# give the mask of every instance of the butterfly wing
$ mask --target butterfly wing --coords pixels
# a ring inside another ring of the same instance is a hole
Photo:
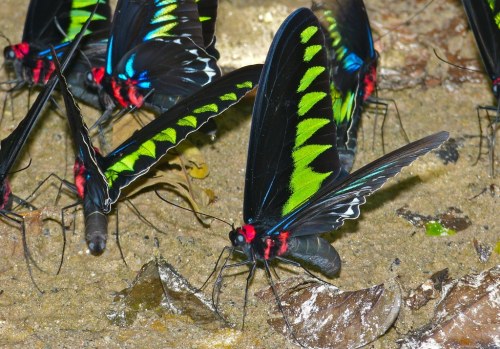
[[[290,231],[293,237],[297,237],[331,231],[338,228],[343,224],[345,219],[356,219],[360,213],[359,207],[366,202],[366,198],[381,187],[386,181],[400,172],[402,168],[409,165],[419,157],[440,146],[449,136],[448,132],[442,131],[404,146],[372,162],[339,181],[330,180],[307,202],[283,219],[277,226],[278,230]]]
[[[194,42],[203,47],[203,36],[197,6],[194,0],[150,1],[142,0],[138,1],[128,0],[119,0],[113,20],[110,39],[108,45],[108,52],[106,72],[109,76],[115,73],[114,68],[127,53],[127,52],[143,42],[171,37],[190,37]],[[168,59],[168,55],[164,58]]]
[[[357,145],[357,132],[361,115],[361,106],[364,100],[369,97],[375,88],[377,54],[374,48],[371,30],[365,6],[362,0],[331,0],[324,3],[322,14],[326,27],[325,32],[329,49],[330,70],[332,83],[331,90],[333,105],[333,114],[337,127],[337,144],[343,166],[348,172],[351,170]]]
[[[98,6],[89,26],[87,34],[109,30],[110,25],[111,11],[108,0],[69,1],[59,0],[32,0],[29,6],[23,34],[23,41],[35,45],[40,49],[49,49],[49,45],[57,45],[63,43],[72,41],[80,31],[94,9],[97,4]]]
[[[324,49],[324,37],[317,19],[310,10],[303,8],[296,11],[286,19],[276,34],[268,54],[260,80],[253,113],[245,181],[244,206],[244,222],[251,223],[256,221],[273,222],[278,221],[319,190],[323,182],[337,178],[341,170],[337,152],[331,141],[335,139],[335,126],[331,116],[332,104],[328,94],[329,80],[326,53]]]
[[[137,82],[137,86],[143,89],[154,89],[156,94],[185,97],[222,74],[214,59],[188,37],[182,37],[169,41],[157,40],[144,42],[131,50],[122,58],[115,68],[115,73],[123,80],[131,79]]]
[[[138,178],[143,175],[171,149],[193,132],[197,130],[210,119],[218,115],[231,106],[238,102],[243,96],[254,88],[258,80],[262,68],[261,64],[238,69],[207,85],[197,92],[181,101],[166,112],[138,131],[105,158],[102,163],[106,176],[112,202],[116,201],[119,197],[121,189],[127,186]]]
[[[500,77],[500,22],[499,18],[500,10],[500,3],[496,1],[476,0],[462,0],[469,23],[475,37],[484,65],[489,76],[494,81]]]
[[[220,57],[219,53],[215,48],[215,29],[217,14],[218,4],[218,0],[200,0],[197,2],[199,17],[202,27],[203,42],[203,46],[208,53],[212,56],[218,59]]]

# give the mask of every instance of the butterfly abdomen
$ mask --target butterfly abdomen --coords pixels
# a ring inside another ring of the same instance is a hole
[[[325,240],[316,236],[303,236],[299,237],[288,239],[288,249],[286,252],[285,257],[287,255],[304,261],[319,269],[323,273],[329,277],[333,277],[340,271],[341,263],[340,257],[337,251]]]
[[[108,224],[107,219],[107,215],[103,213],[101,209],[89,198],[84,198],[83,202],[85,222],[85,239],[90,252],[94,255],[100,255],[105,250],[107,241],[107,234],[108,236],[107,227]]]

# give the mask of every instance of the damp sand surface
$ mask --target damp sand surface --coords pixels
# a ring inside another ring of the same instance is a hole
[[[477,73],[460,71],[438,60],[432,50],[458,64],[483,69],[459,1],[435,2],[408,24],[399,25],[426,4],[422,1],[366,0],[375,38],[395,29],[375,42],[381,57],[379,67],[379,96],[396,100],[406,132],[412,141],[443,129],[461,143],[458,162],[445,165],[433,154],[425,156],[388,183],[363,206],[360,218],[325,236],[340,253],[343,265],[339,277],[329,281],[346,291],[366,288],[397,277],[404,291],[415,288],[437,270],[448,268],[453,278],[480,271],[500,263],[495,251],[485,263],[480,262],[473,245],[473,238],[493,247],[500,235],[498,180],[488,176],[488,160],[484,155],[474,167],[479,142],[475,105],[493,103],[488,76]],[[55,275],[61,257],[62,245],[59,209],[74,202],[72,195],[64,194],[55,206],[59,182],[54,179],[41,188],[32,204],[46,208],[51,218],[40,225],[34,221],[27,234],[29,248],[41,271],[34,268],[33,275],[44,294],[38,292],[29,277],[23,253],[19,229],[4,222],[0,226],[0,346],[31,348],[86,347],[127,348],[291,348],[296,347],[267,324],[269,304],[258,300],[252,293],[268,286],[264,272],[258,271],[251,286],[244,332],[240,331],[246,270],[228,275],[222,286],[221,309],[234,327],[202,326],[186,316],[161,314],[147,311],[141,313],[132,325],[121,327],[112,324],[107,317],[115,293],[128,286],[140,268],[154,257],[156,237],[159,241],[161,255],[195,286],[201,286],[210,273],[222,248],[228,244],[228,226],[216,221],[208,228],[201,225],[192,214],[175,208],[160,201],[152,191],[129,198],[139,211],[163,233],[158,232],[140,221],[132,212],[130,204],[119,204],[120,241],[128,267],[122,261],[114,236],[110,236],[107,251],[100,257],[89,256],[85,245],[81,210],[76,212],[74,233],[70,228],[61,273]],[[237,224],[241,224],[245,166],[250,122],[250,108],[248,104],[219,118],[220,132],[216,142],[211,143],[202,137],[195,138],[210,167],[210,175],[196,184],[214,191],[217,200],[204,211]],[[218,44],[223,69],[230,70],[246,64],[263,62],[274,33],[284,18],[296,7],[309,5],[304,1],[221,1],[218,28]],[[27,197],[40,181],[52,173],[72,181],[73,150],[65,119],[52,108],[43,115],[16,168],[30,167],[11,176],[12,190],[21,197]],[[431,237],[396,215],[396,210],[405,205],[412,211],[427,215],[442,213],[450,206],[458,208],[472,220],[472,226],[450,237]],[[396,338],[429,322],[434,308],[432,302],[418,311],[404,310],[391,330],[369,347],[394,349]],[[374,113],[365,113],[355,167],[359,167],[382,155],[380,118]],[[15,43],[21,37],[28,1],[5,0],[0,30]],[[25,115],[28,92],[16,96],[13,116],[9,107],[1,124],[1,137],[8,135]],[[394,109],[390,106],[384,130],[385,149],[392,150],[405,144]],[[291,268],[276,268],[280,277],[285,278],[302,272]],[[84,106],[84,116],[90,120],[97,118],[98,111]],[[116,213],[110,216],[110,232],[114,232]],[[180,204],[187,203],[171,195]],[[210,295],[210,283],[205,292]]]

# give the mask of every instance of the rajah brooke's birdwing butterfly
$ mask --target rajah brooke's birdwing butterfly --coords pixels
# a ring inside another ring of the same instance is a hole
[[[107,238],[107,214],[111,209],[111,205],[119,199],[121,190],[143,175],[167,153],[190,134],[198,129],[210,119],[218,115],[236,103],[255,87],[262,69],[262,65],[253,65],[236,70],[208,84],[198,91],[180,102],[138,131],[105,157],[91,143],[86,125],[84,123],[79,109],[68,90],[64,79],[60,79],[69,123],[74,140],[76,151],[76,159],[74,169],[75,184],[78,195],[83,201],[86,230],[85,236],[91,253],[98,255],[105,249]]]
[[[324,37],[317,19],[309,9],[302,8],[291,14],[276,33],[267,57],[260,80],[253,113],[245,181],[244,202],[244,226],[231,231],[229,235],[233,246],[246,253],[250,261],[263,260],[267,269],[267,261],[275,257],[292,257],[308,263],[318,268],[327,276],[334,276],[340,268],[340,260],[337,253],[329,243],[316,235],[339,228],[346,219],[356,219],[359,215],[359,206],[365,203],[366,197],[378,189],[389,179],[416,159],[442,144],[448,137],[448,132],[441,132],[412,143],[384,156],[349,175],[342,168],[335,142],[336,127],[332,113],[332,101],[330,97],[329,68],[326,54]]]

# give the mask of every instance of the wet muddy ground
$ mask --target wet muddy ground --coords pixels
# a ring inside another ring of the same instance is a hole
[[[499,255],[494,252],[485,263],[480,261],[473,244],[473,238],[493,248],[499,239],[500,222],[498,218],[499,182],[488,176],[488,159],[484,156],[473,166],[478,150],[478,129],[475,106],[494,103],[488,78],[485,74],[459,70],[438,60],[432,51],[459,65],[483,69],[459,1],[436,1],[408,24],[401,24],[425,5],[425,1],[367,0],[366,4],[374,32],[381,59],[379,66],[379,96],[396,100],[406,132],[414,140],[440,130],[448,130],[460,145],[458,162],[445,165],[434,153],[421,158],[367,201],[358,220],[349,222],[338,231],[326,235],[341,255],[343,266],[339,277],[329,281],[346,291],[365,288],[396,277],[404,291],[415,288],[436,271],[447,267],[452,278],[489,268],[499,263]],[[226,277],[221,300],[222,308],[229,321],[236,324],[235,328],[197,323],[187,316],[163,314],[151,311],[141,312],[133,324],[121,327],[112,324],[107,317],[115,294],[129,285],[142,265],[154,258],[154,238],[159,239],[161,255],[195,286],[201,286],[210,273],[222,248],[228,244],[226,224],[215,222],[208,228],[201,225],[191,213],[177,209],[160,201],[152,191],[133,196],[131,200],[143,215],[164,233],[159,233],[139,220],[125,203],[119,205],[120,241],[128,267],[122,262],[117,245],[111,236],[106,252],[100,258],[89,255],[84,241],[81,211],[76,214],[76,232],[69,232],[62,271],[55,276],[62,248],[58,211],[75,200],[65,193],[54,208],[59,182],[55,180],[42,187],[33,203],[38,207],[45,207],[54,219],[44,221],[41,230],[34,223],[27,233],[28,243],[34,259],[44,271],[34,270],[34,277],[44,294],[38,292],[29,278],[17,227],[3,222],[0,227],[0,346],[8,347],[55,348],[59,347],[240,348],[289,348],[296,347],[267,324],[269,304],[254,297],[252,293],[268,286],[264,272],[258,271],[251,286],[245,330],[240,331],[246,271]],[[248,103],[219,118],[220,134],[213,144],[203,137],[195,138],[211,170],[208,177],[195,183],[214,192],[217,200],[203,210],[236,224],[241,224],[244,175],[251,109]],[[283,19],[297,6],[308,6],[307,1],[220,1],[218,43],[222,67],[229,70],[250,63],[263,62],[273,35]],[[39,123],[16,168],[30,167],[11,176],[13,191],[22,198],[28,196],[40,181],[53,172],[71,181],[73,153],[65,118],[50,109]],[[470,218],[473,225],[453,236],[431,237],[396,214],[396,210],[406,205],[412,211],[428,216],[441,213],[454,206]],[[396,339],[429,322],[434,309],[432,302],[417,311],[403,310],[391,331],[369,346],[373,348],[394,348]],[[14,42],[20,39],[28,1],[7,0],[3,4],[0,30]],[[365,112],[356,168],[382,155],[379,125],[372,145],[375,114]],[[23,92],[15,100],[14,115],[7,111],[1,123],[1,137],[8,135],[25,114],[28,94]],[[387,151],[404,145],[394,108],[390,108],[384,132]],[[277,268],[281,278],[301,274],[301,270]],[[84,114],[90,121],[98,116],[97,111],[84,106]],[[110,230],[114,230],[115,214],[110,217]],[[186,204],[183,200],[171,195],[178,204]],[[211,284],[204,290],[209,296]]]

